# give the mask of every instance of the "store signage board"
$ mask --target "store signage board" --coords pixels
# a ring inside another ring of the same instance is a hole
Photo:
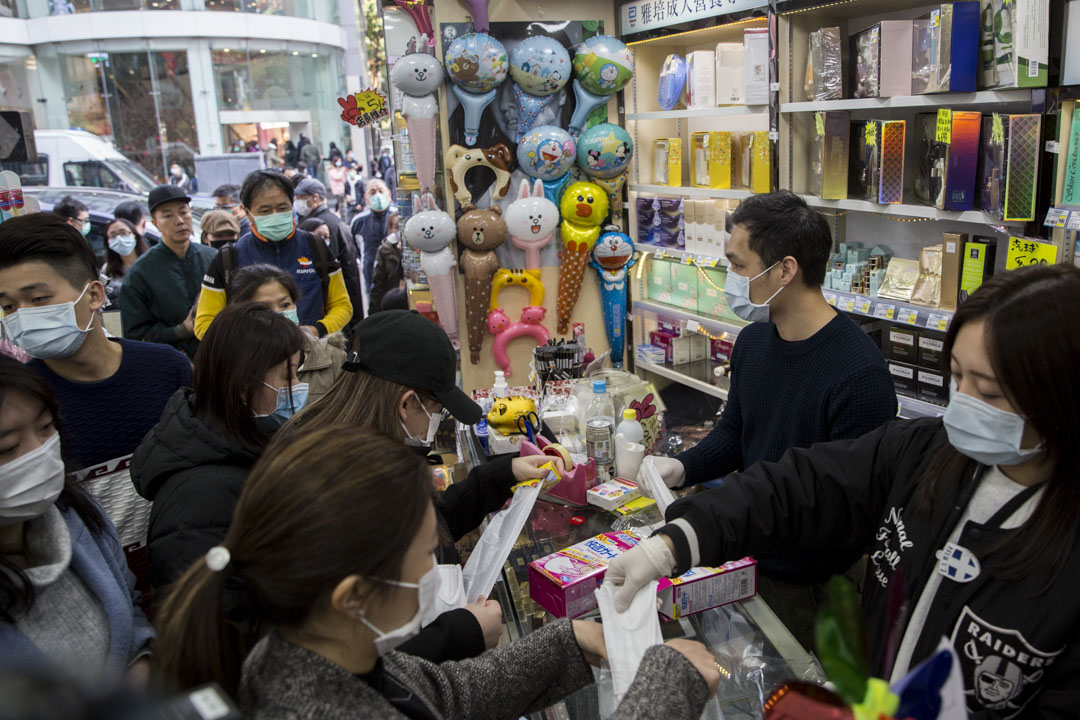
[[[1030,265],[1042,265],[1053,264],[1057,262],[1058,248],[1055,244],[1037,241],[1031,238],[1017,237],[1010,237],[1005,269],[1011,270]]]
[[[714,17],[744,10],[767,7],[768,3],[761,0],[636,0],[622,5],[620,12],[620,28],[623,35],[641,32]]]

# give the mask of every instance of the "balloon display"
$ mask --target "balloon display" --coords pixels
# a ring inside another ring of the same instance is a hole
[[[516,153],[518,164],[525,173],[532,177],[547,181],[558,179],[565,175],[573,164],[576,156],[576,145],[569,132],[561,128],[548,125],[535,128],[520,140]]]
[[[598,178],[611,178],[625,171],[633,155],[633,142],[628,132],[622,127],[609,123],[602,123],[586,130],[578,139],[576,147],[577,163],[588,175]]]
[[[510,55],[510,75],[525,93],[536,96],[545,96],[553,94],[562,88],[570,78],[572,66],[569,54],[563,45],[552,38],[545,36],[533,36],[523,40],[515,46]]]

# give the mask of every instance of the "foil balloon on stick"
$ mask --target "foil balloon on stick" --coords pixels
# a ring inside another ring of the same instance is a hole
[[[591,264],[599,275],[602,305],[605,327],[611,348],[612,367],[622,368],[625,346],[625,331],[627,290],[626,279],[629,271],[635,262],[633,243],[628,235],[620,232],[605,232],[599,239],[592,252]]]
[[[571,315],[580,293],[586,264],[600,234],[600,227],[608,213],[607,193],[597,185],[587,182],[575,182],[568,186],[562,196],[560,208],[563,221],[560,231],[562,246],[560,257],[560,271],[557,304],[558,331],[563,334],[569,332]]]
[[[608,193],[612,211],[617,212],[622,209],[622,197],[621,193],[626,177],[626,172],[633,155],[633,142],[628,132],[621,127],[608,123],[602,123],[584,131],[577,141],[577,163],[591,181],[605,189]]]
[[[574,163],[576,155],[576,143],[566,130],[553,126],[538,126],[519,141],[516,155],[519,166],[526,174],[543,182],[546,197],[558,206],[563,190],[570,181],[569,172]]]
[[[517,142],[534,127],[541,112],[557,98],[557,94],[569,80],[572,70],[572,64],[568,52],[562,44],[550,37],[544,36],[530,36],[516,45],[510,55],[510,75],[514,82],[513,90],[518,106]]]
[[[595,109],[607,103],[611,95],[625,87],[633,74],[633,57],[625,43],[611,36],[595,36],[580,44],[573,60],[575,79],[573,85],[576,104],[569,126],[570,133],[576,137],[584,127],[589,114]]]
[[[479,132],[480,119],[484,110],[496,96],[496,87],[505,80],[509,70],[506,50],[500,41],[485,32],[466,34],[454,40],[446,52],[445,62],[446,68],[453,82],[452,91],[463,107],[465,122],[465,143],[470,147],[475,145]]]
[[[426,37],[429,45],[433,47],[435,44],[434,33],[431,21],[427,11],[425,0],[394,0],[396,5],[405,9],[412,18],[416,25],[419,32]]]
[[[540,250],[550,243],[560,219],[559,210],[555,204],[544,196],[543,182],[535,178],[530,194],[529,180],[522,180],[517,199],[510,203],[506,211],[506,224],[509,230],[513,246],[525,251],[526,261],[525,267],[529,270],[540,271]]]
[[[433,194],[412,193],[413,214],[406,223],[403,231],[405,240],[409,246],[421,252],[421,268],[427,277],[441,325],[455,348],[459,348],[454,269],[457,263],[450,245],[456,234],[454,219],[437,207]]]
[[[485,33],[490,31],[490,25],[488,13],[489,0],[462,0],[463,4],[467,7],[471,14],[473,24],[476,30]]]
[[[426,36],[421,36],[420,51],[401,56],[394,65],[390,74],[391,83],[403,93],[402,114],[406,121],[409,141],[414,159],[421,193],[433,192],[436,154],[436,132],[438,105],[435,93],[442,84],[444,75],[441,63],[431,53]]]
[[[500,267],[494,250],[504,242],[508,228],[502,217],[501,208],[494,206],[483,210],[467,205],[457,222],[457,235],[462,251],[460,261],[465,277],[465,311],[471,364],[479,364],[492,290],[492,279]]]

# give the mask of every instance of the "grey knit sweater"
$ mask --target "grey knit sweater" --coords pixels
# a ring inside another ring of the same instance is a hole
[[[515,720],[522,715],[547,707],[593,681],[593,674],[578,648],[570,622],[560,621],[544,627],[522,639],[468,660],[437,665],[396,651],[384,657],[385,668],[422,698],[438,717],[448,720]],[[273,631],[254,648],[244,665],[239,698],[246,717],[255,720],[289,720],[305,718],[324,720],[390,720],[405,717],[362,680],[322,657],[290,643]],[[708,690],[701,676],[683,655],[666,646],[656,646],[647,651],[634,682],[615,714],[621,720],[696,720],[702,714]]]

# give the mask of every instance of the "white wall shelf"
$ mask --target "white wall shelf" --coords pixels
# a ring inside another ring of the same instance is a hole
[[[737,334],[742,328],[738,325],[716,318],[701,315],[682,309],[656,302],[636,298],[633,302],[633,309],[635,313],[642,310],[666,317],[691,322],[695,322],[700,326],[710,332]]]
[[[988,225],[1009,226],[1023,226],[1025,221],[1003,221],[980,210],[962,211],[949,211],[922,204],[880,204],[862,200],[825,200],[815,195],[799,195],[811,206],[826,209],[871,213],[887,216],[910,218],[923,218],[937,220],[947,220]]]
[[[785,103],[780,104],[780,113],[804,113],[822,111],[853,110],[873,110],[891,108],[928,108],[999,104],[1031,104],[1031,89],[1009,89],[1007,90],[990,90],[971,93],[949,93],[903,96],[884,98],[865,98]]]
[[[695,389],[726,401],[728,396],[728,391],[726,387],[721,387],[695,378],[681,372],[677,369],[651,363],[635,361],[635,370],[650,372],[678,383]]]
[[[751,106],[743,105],[662,111],[635,112],[626,114],[626,120],[650,120],[704,118],[768,114],[768,105]]]
[[[733,199],[744,199],[754,194],[748,190],[723,190],[697,187],[657,185],[651,184],[631,184],[628,189],[633,192],[666,195],[674,195],[683,197],[698,198]]]
[[[945,332],[952,320],[955,311],[917,305],[887,298],[877,298],[826,288],[822,290],[827,303],[844,312],[880,319],[911,327]]]
[[[675,248],[663,247],[641,243],[637,243],[634,248],[643,253],[647,253],[655,259],[677,259],[686,264],[693,264],[704,268],[727,267],[726,260],[716,256],[689,252]]]

